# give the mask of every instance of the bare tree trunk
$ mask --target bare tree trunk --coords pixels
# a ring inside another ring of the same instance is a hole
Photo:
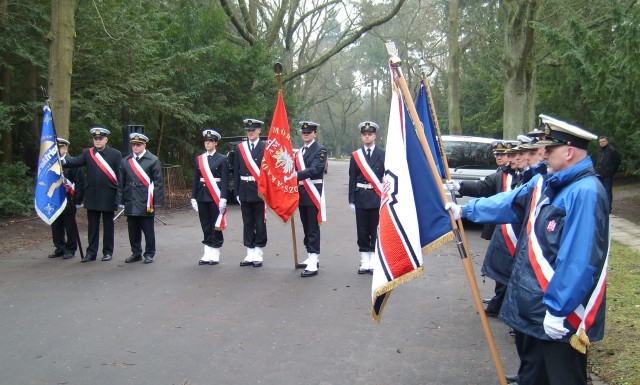
[[[38,102],[37,73],[36,69],[32,63],[26,63],[24,70],[24,75],[26,88],[27,100],[31,102]],[[37,165],[39,156],[39,146],[25,146],[23,159],[27,165],[34,170],[37,169]],[[36,142],[34,143],[39,143],[41,126],[40,124],[42,116],[41,115],[41,108],[38,108],[36,113],[33,118],[28,124],[29,133],[35,138]],[[40,103],[44,102],[41,98]]]
[[[449,4],[447,30],[447,40],[449,52],[448,59],[447,81],[448,83],[448,107],[449,129],[449,134],[462,134],[460,111],[459,89],[460,67],[460,60],[461,52],[458,35],[459,23],[459,19],[458,0],[450,0]]]
[[[10,105],[10,85],[11,75],[7,64],[4,66],[0,67],[0,101],[5,105]],[[12,127],[6,127],[6,130],[1,132],[2,146],[2,154],[0,160],[5,163],[11,163],[13,156],[12,147],[13,149]],[[8,22],[8,0],[0,0],[0,25],[4,29]],[[9,53],[5,53],[2,61],[5,63],[9,62]]]
[[[75,0],[51,0],[51,29],[48,37],[51,43],[50,51],[49,78],[48,90],[51,103],[51,108],[57,134],[65,138],[69,138],[70,110],[70,97],[72,66],[75,34],[75,23],[74,19],[75,5]]]
[[[505,0],[502,4],[505,20],[504,51],[503,63],[504,79],[504,116],[503,137],[513,139],[518,135],[528,131],[532,128],[535,122],[534,98],[535,92],[535,78],[537,70],[537,64],[534,57],[534,31],[530,23],[536,20],[539,7],[538,0],[517,1],[513,0]]]

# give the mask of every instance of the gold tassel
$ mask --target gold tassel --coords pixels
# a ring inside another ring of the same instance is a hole
[[[570,337],[570,345],[575,349],[581,353],[586,355],[586,350],[590,343],[589,339],[584,329],[582,329],[579,334],[575,334]]]

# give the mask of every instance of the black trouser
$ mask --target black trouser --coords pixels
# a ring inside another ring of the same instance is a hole
[[[222,231],[218,230],[215,230],[215,222],[218,216],[219,212],[218,208],[215,202],[202,202],[198,201],[198,213],[204,237],[202,243],[208,246],[216,248],[222,247],[224,240]]]
[[[255,202],[249,202],[241,201],[241,208],[243,223],[243,243],[246,248],[265,247],[267,243],[267,229],[264,216],[265,212],[265,205],[263,201]]]
[[[377,229],[379,221],[379,208],[367,209],[356,208],[357,241],[359,252],[374,252],[377,236]]]
[[[318,211],[317,207],[315,206],[298,206],[304,233],[304,244],[308,253],[320,254],[320,227],[317,219]]]
[[[77,247],[77,240],[74,222],[74,218],[72,214],[61,214],[51,225],[52,236],[55,249],[54,254],[75,254]]]
[[[611,212],[612,204],[612,195],[613,177],[606,177],[600,176],[599,178],[602,184],[606,191],[608,199],[609,206],[609,213]]]
[[[495,295],[491,299],[488,304],[486,310],[493,313],[499,313],[501,307],[506,293],[507,285],[504,284],[497,281],[495,281],[495,290],[494,288]]]
[[[114,248],[114,223],[113,219],[114,215],[114,211],[107,211],[87,210],[88,226],[88,238],[89,244],[87,248],[86,256],[90,256],[92,257],[97,255],[99,244],[100,218],[102,215],[103,231],[103,255],[112,255]]]
[[[571,347],[569,343],[542,340],[541,344],[550,385],[587,385],[587,354],[583,354]]]
[[[153,258],[156,252],[154,222],[154,216],[127,216],[129,238],[132,254],[133,255],[138,256],[142,255],[141,240],[142,242],[142,235],[144,232],[145,242],[144,258],[149,257]]]
[[[587,385],[587,374],[586,370],[587,356],[580,353],[571,347],[569,343],[541,340],[516,331],[515,341],[517,350],[521,361],[518,373],[519,378],[518,385]]]

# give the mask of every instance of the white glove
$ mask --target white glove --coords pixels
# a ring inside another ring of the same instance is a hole
[[[241,200],[240,202],[239,196],[236,196],[236,199],[239,205],[241,205]]]
[[[448,190],[451,191],[459,191],[461,186],[460,185],[459,183],[453,180],[447,180],[444,187]]]
[[[356,210],[355,204],[351,203],[349,205],[353,213],[355,214]]]
[[[221,198],[219,202],[219,210],[224,210],[226,207],[227,203],[227,199],[223,198]]]
[[[461,206],[451,202],[447,202],[445,205],[445,209],[447,210],[451,210],[455,220],[457,220],[461,219],[462,210]]]
[[[82,208],[82,204],[76,204],[75,206],[76,210],[78,210]]]
[[[554,316],[547,311],[543,322],[544,330],[546,334],[550,337],[555,340],[560,339],[570,331],[564,327],[564,323],[565,317],[560,317]]]
[[[288,176],[285,175],[284,178],[284,182],[286,182],[292,179],[296,176],[297,176],[297,172],[294,172]]]
[[[124,209],[125,207],[125,206],[121,204],[117,206],[121,209]]]
[[[195,212],[198,212],[198,208],[197,201],[195,199],[191,199],[191,203],[192,207]]]

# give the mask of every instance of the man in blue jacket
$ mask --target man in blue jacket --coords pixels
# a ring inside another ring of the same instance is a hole
[[[516,346],[521,362],[518,374],[520,385],[587,385],[586,350],[589,342],[603,339],[605,312],[605,289],[609,244],[609,221],[607,196],[593,169],[593,163],[586,150],[590,140],[598,137],[571,124],[540,114],[546,128],[547,137],[536,144],[544,146],[548,175],[536,175],[527,183],[513,190],[490,197],[473,200],[463,207],[447,203],[455,216],[482,223],[522,223],[523,227],[518,239],[513,270],[499,319],[516,330]]]

